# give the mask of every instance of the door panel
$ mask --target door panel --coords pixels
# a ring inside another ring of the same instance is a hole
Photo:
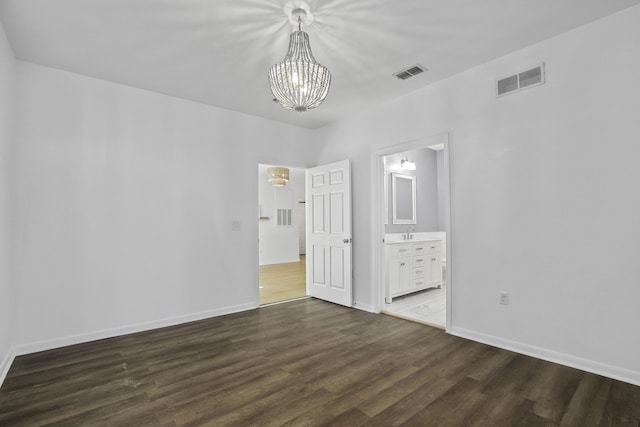
[[[307,170],[307,219],[311,226],[307,238],[308,252],[314,254],[307,261],[307,292],[311,296],[347,306],[352,306],[351,255],[351,205],[350,162],[347,160],[322,166]]]
[[[325,229],[324,222],[325,209],[324,208],[325,203],[324,202],[325,196],[322,194],[318,195],[313,195],[311,204],[313,208],[313,217],[312,221],[313,225],[313,234],[323,233]]]
[[[331,218],[330,222],[331,228],[331,233],[344,233],[344,224],[345,220],[344,215],[344,203],[343,199],[344,195],[343,193],[330,193],[330,206]]]
[[[325,263],[325,255],[324,257],[325,248],[317,245],[313,245],[312,249],[313,255],[312,259],[313,267],[313,271],[312,282],[321,285],[325,284],[324,272],[325,273],[324,267]]]
[[[342,289],[344,288],[344,249],[341,247],[332,247],[331,250],[330,268],[331,272],[331,285],[333,288]]]

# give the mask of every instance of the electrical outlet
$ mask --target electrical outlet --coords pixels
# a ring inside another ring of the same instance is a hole
[[[503,293],[500,293],[500,304],[503,305],[509,305],[509,294],[505,292],[501,292]]]

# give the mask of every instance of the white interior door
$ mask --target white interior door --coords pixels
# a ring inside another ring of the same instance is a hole
[[[306,175],[307,255],[306,260],[307,276],[307,292],[310,296],[350,307],[352,306],[351,254],[351,181],[349,159],[339,162],[308,169]]]

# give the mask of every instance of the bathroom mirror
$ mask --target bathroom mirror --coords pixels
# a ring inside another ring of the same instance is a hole
[[[416,177],[414,176],[396,173],[392,173],[392,217],[393,224],[416,224]]]

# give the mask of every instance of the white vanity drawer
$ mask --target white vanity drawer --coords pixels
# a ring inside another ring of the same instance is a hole
[[[440,254],[441,250],[441,242],[438,241],[426,242],[422,244],[416,245],[413,252],[417,255],[429,255],[431,254],[436,255]]]
[[[427,260],[431,258],[428,257],[423,255],[413,256],[413,266],[416,267],[424,267]]]
[[[412,249],[413,249],[413,254],[418,255],[424,254],[426,250],[426,245],[423,243],[415,245],[414,245]]]
[[[414,267],[412,271],[412,277],[415,278],[424,277],[425,275],[425,270],[427,270],[423,267]]]
[[[409,245],[395,245],[391,247],[391,256],[393,257],[397,257],[413,255],[414,249]]]

